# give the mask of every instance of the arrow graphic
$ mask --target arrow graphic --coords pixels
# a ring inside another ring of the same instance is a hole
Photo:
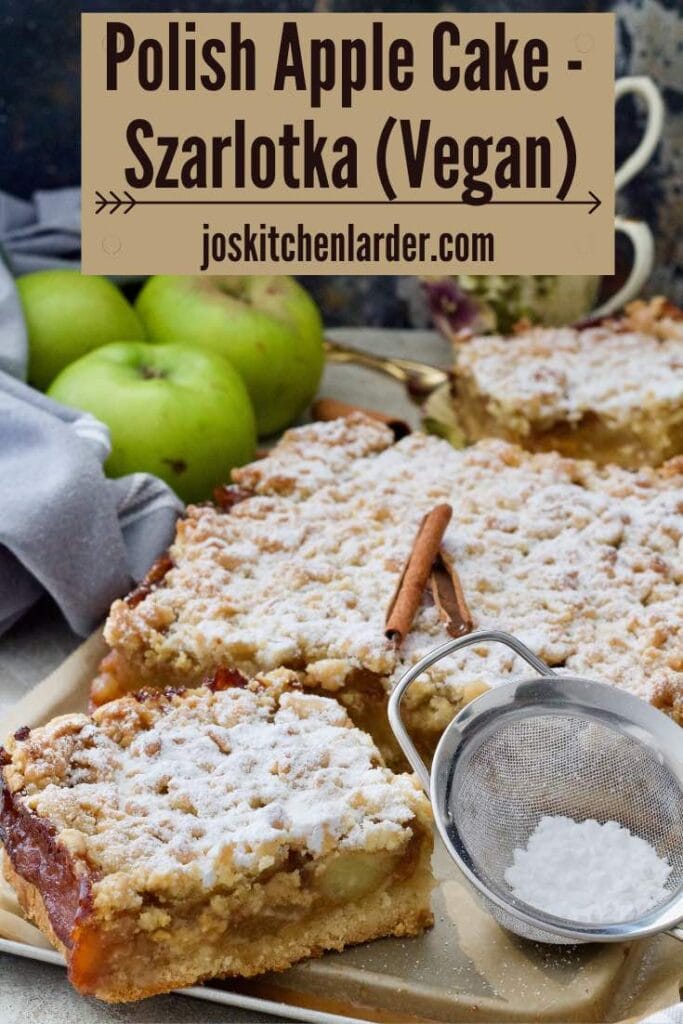
[[[601,200],[595,195],[596,194],[589,189],[589,194],[592,198],[594,202],[591,208],[588,212],[590,215],[596,211],[601,204]]]
[[[540,200],[501,200],[493,199],[483,203],[471,203],[461,200],[304,200],[222,199],[136,199],[126,190],[122,191],[123,198],[113,190],[109,190],[110,199],[99,191],[95,192],[95,213],[98,214],[107,209],[110,215],[121,210],[126,215],[136,206],[273,206],[297,205],[302,206],[326,206],[330,205],[367,206],[385,205],[390,206],[467,206],[476,207],[499,206],[589,206],[588,215],[593,214],[603,203],[591,189],[588,198],[581,200],[558,199]]]
[[[122,209],[125,214],[129,213],[132,208],[140,203],[127,191],[123,190],[123,195],[125,199],[120,198],[113,190],[109,190],[109,194],[113,198],[109,199],[99,191],[95,191],[96,200],[95,204],[96,208],[95,210],[96,214],[101,213],[104,209],[108,209],[110,215]]]

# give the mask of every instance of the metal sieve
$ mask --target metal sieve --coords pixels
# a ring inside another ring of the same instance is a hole
[[[519,936],[536,941],[562,943],[629,940],[665,930],[683,941],[683,760],[683,730],[647,702],[603,683],[556,674],[515,637],[498,631],[476,632],[438,647],[402,676],[389,701],[389,721],[399,744],[430,797],[438,830],[449,852],[498,922]],[[636,920],[588,924],[550,915],[516,898],[504,878],[516,848],[524,846],[543,815],[562,815],[578,820],[616,821],[651,844],[672,866],[665,899]],[[401,703],[408,686],[429,667],[460,648],[494,642],[505,644],[536,670],[538,678],[498,685],[467,705],[448,726],[438,744],[430,773],[408,734],[401,717]]]

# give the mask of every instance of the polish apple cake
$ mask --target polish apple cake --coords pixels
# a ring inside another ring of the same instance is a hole
[[[385,425],[358,415],[289,431],[268,457],[234,472],[235,484],[223,493],[220,504],[189,507],[169,553],[140,589],[113,605],[105,630],[111,649],[92,688],[93,705],[100,704],[142,683],[165,679],[176,685],[197,685],[219,665],[233,665],[248,674],[286,666],[306,688],[338,697],[358,727],[368,729],[389,759],[393,751],[386,718],[386,697],[401,673],[449,636],[428,587],[406,639],[399,646],[385,636],[385,617],[423,515],[443,502],[454,510],[442,543],[443,554],[456,568],[476,628],[501,628],[516,634],[553,667],[602,680],[644,697],[683,722],[683,458],[637,472],[565,458],[555,453],[531,454],[495,438],[458,451],[439,438],[416,433],[397,441]],[[487,687],[529,671],[505,648],[481,646],[456,654],[429,669],[406,693],[406,717],[419,748],[428,755],[444,728],[463,703]]]
[[[210,687],[137,693],[108,704],[91,716],[70,713],[32,731],[21,729],[0,753],[2,792],[0,830],[5,848],[4,869],[24,909],[67,959],[70,979],[79,991],[113,1002],[132,1000],[218,976],[246,976],[287,967],[299,959],[381,936],[414,934],[433,923],[430,907],[432,834],[429,803],[412,776],[391,774],[367,734],[355,729],[338,701],[298,690],[286,669],[249,682],[234,671],[222,670]]]
[[[629,468],[659,464],[683,451],[683,313],[658,298],[650,303],[633,303],[622,318],[582,328],[527,328],[509,337],[480,336],[457,343],[452,387],[454,412],[458,425],[470,443],[485,437],[499,437],[533,451],[554,450],[573,458],[589,458],[599,464],[613,463]]]

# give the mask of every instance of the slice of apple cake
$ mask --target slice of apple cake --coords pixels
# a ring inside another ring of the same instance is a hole
[[[222,670],[210,686],[187,691],[147,691],[112,702],[90,716],[69,714],[33,730],[21,729],[0,753],[0,832],[5,850],[5,873],[26,912],[67,959],[70,979],[79,991],[110,1001],[129,1001],[218,976],[246,976],[286,968],[299,959],[382,936],[415,934],[430,925],[432,828],[429,804],[414,778],[389,772],[368,735],[355,728],[338,701],[300,691],[284,669],[249,682],[234,671]]]
[[[384,751],[392,750],[386,718],[387,695],[400,673],[449,636],[428,590],[405,641],[398,647],[385,637],[385,617],[423,515],[443,501],[454,509],[441,549],[457,569],[476,628],[502,628],[517,635],[552,666],[593,676],[643,696],[683,721],[683,562],[683,459],[637,473],[549,454],[530,454],[506,442],[490,439],[459,452],[440,439],[417,433],[396,442],[387,428],[361,416],[291,430],[269,456],[234,473],[237,489],[223,494],[223,506],[189,507],[165,562],[142,589],[113,605],[105,630],[112,649],[91,689],[95,705],[135,687],[161,678],[180,685],[197,685],[219,665],[233,665],[250,674],[283,666],[294,670],[305,687],[338,696],[358,726],[369,729]],[[429,754],[443,729],[463,703],[487,687],[527,671],[507,649],[481,646],[441,661],[412,686],[406,697],[406,718],[422,751]]]
[[[575,458],[589,458],[600,464],[614,463],[629,468],[659,464],[683,451],[683,313],[658,298],[649,303],[633,303],[623,317],[583,328],[528,328],[509,337],[485,336],[472,338],[456,343],[452,390],[455,419],[469,442],[495,436],[520,445],[529,451],[556,451]]]

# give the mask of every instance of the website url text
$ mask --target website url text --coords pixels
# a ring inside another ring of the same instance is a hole
[[[350,223],[340,230],[312,231],[299,222],[293,230],[284,231],[275,226],[263,223],[255,227],[246,223],[230,231],[215,231],[206,222],[202,228],[202,251],[200,271],[205,271],[219,264],[248,263],[372,264],[383,265],[394,263],[492,263],[495,258],[495,236],[493,232],[444,231],[435,235],[430,231],[418,232],[403,230],[397,222],[390,230],[367,232]]]

